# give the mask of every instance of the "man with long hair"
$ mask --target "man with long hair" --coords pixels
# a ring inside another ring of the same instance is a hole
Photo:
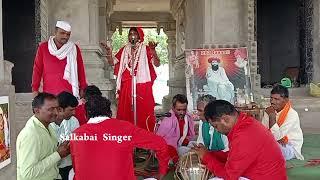
[[[155,120],[154,111],[155,103],[152,90],[153,84],[156,78],[156,74],[153,65],[157,67],[160,66],[160,61],[156,53],[155,48],[157,44],[150,41],[148,45],[144,45],[144,34],[142,28],[138,27],[132,27],[129,29],[128,42],[125,46],[121,48],[115,56],[112,55],[112,49],[104,43],[100,43],[105,49],[107,54],[106,57],[107,61],[110,65],[114,65],[114,73],[117,77],[116,86],[116,90],[118,101],[117,119],[125,120],[134,123],[132,103],[132,78],[134,74],[136,77],[136,88],[137,126],[150,131],[153,131]]]

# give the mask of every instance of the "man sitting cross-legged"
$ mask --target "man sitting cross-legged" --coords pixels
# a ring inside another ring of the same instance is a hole
[[[270,100],[271,106],[266,109],[266,112],[261,122],[269,129],[274,136],[276,140],[277,140],[282,151],[282,153],[285,159],[288,160],[296,158],[301,160],[305,159],[304,158],[301,153],[301,149],[303,144],[303,135],[302,131],[300,127],[300,122],[299,117],[297,112],[293,109],[289,100],[289,93],[287,88],[281,85],[277,85],[272,89],[271,94]]]
[[[162,120],[159,126],[157,133],[159,135],[165,139],[168,145],[170,156],[175,164],[178,160],[178,154],[181,155],[185,153],[191,149],[188,146],[190,141],[193,141],[195,137],[193,117],[187,111],[188,101],[186,95],[178,94],[173,97],[172,104],[172,108],[170,111],[172,117],[167,117]]]

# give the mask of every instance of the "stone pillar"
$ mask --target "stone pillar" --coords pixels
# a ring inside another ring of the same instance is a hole
[[[230,0],[204,0],[204,9],[203,23],[205,28],[203,28],[204,34],[204,44],[226,44],[235,43],[239,44],[247,41],[247,33],[246,22],[247,18],[245,17],[246,13],[247,4],[245,0],[236,0],[238,1]]]
[[[166,34],[168,38],[167,40],[168,46],[168,54],[169,72],[169,79],[167,83],[168,83],[169,89],[169,94],[164,97],[162,101],[162,110],[163,112],[167,112],[171,107],[171,100],[173,96],[174,88],[174,83],[173,83],[175,79],[174,76],[175,72],[174,71],[175,62],[176,54],[176,31],[165,31]]]
[[[99,6],[105,3],[100,0],[76,0],[78,1],[70,0],[61,1],[59,0],[52,0],[49,12],[51,22],[50,23],[53,30],[55,25],[56,20],[60,20],[62,19],[70,22],[72,27],[72,33],[71,38],[74,42],[78,43],[82,51],[82,55],[84,60],[87,80],[89,84],[93,84],[99,87],[105,96],[112,99],[113,92],[113,86],[109,79],[105,78],[104,67],[105,59],[103,56],[103,51],[99,46],[99,42],[101,37],[99,19],[102,14],[101,14]],[[106,26],[103,23],[102,26]]]
[[[170,109],[172,105],[171,102],[173,97],[177,94],[185,94],[186,96],[186,87],[185,68],[186,64],[185,55],[183,54],[179,55],[181,56],[176,57],[172,63],[172,64],[171,70],[169,66],[169,71],[173,71],[173,75],[170,79],[170,76],[168,81],[169,91],[169,95],[165,96],[162,101],[162,111],[164,112],[168,112]]]
[[[107,25],[108,27],[106,34],[106,38],[110,43],[111,45],[112,43],[112,37],[115,31],[116,31],[117,25],[108,21]],[[115,78],[114,73],[113,66],[110,66],[106,61],[105,63],[105,76],[112,81],[114,86],[115,86]]]
[[[114,106],[113,107],[115,110],[116,106],[116,101],[117,101],[115,97],[115,91],[116,85],[115,87],[116,80],[114,74],[114,67],[110,65],[104,60],[104,72],[105,76],[108,80],[109,86],[110,87],[109,96],[108,96]],[[112,45],[112,36],[116,30],[116,28],[109,24],[107,24],[106,36],[106,40],[108,40]],[[106,57],[104,56],[103,58],[105,59]],[[116,112],[114,109],[113,112]]]
[[[36,42],[38,43],[48,40],[50,35],[49,34],[48,20],[49,8],[49,4],[48,0],[36,0],[35,3],[35,14],[36,22],[35,24],[36,28]]]
[[[320,1],[318,0],[313,0],[313,9],[314,7],[313,14],[313,55],[313,81],[319,83],[320,81]]]
[[[254,93],[252,94],[256,94],[261,88],[260,89],[261,84],[261,80],[260,76],[257,71],[258,67],[257,54],[257,42],[255,34],[255,15],[256,17],[255,10],[255,0],[248,0],[247,9],[247,41],[248,53],[248,57],[250,69],[251,87]]]
[[[185,69],[186,63],[185,54],[181,54],[180,56],[176,57],[173,68],[174,73],[174,77],[173,80],[169,80],[168,84],[171,88],[170,93],[171,96],[173,96],[177,94],[186,94],[186,86]]]

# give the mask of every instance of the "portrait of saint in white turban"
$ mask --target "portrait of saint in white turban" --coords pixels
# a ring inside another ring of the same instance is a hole
[[[208,68],[206,73],[208,93],[209,94],[219,99],[225,100],[230,102],[231,103],[235,102],[234,101],[234,87],[232,83],[229,80],[227,76],[224,68],[220,66],[221,62],[219,58],[213,57],[208,59],[208,61],[210,65]]]

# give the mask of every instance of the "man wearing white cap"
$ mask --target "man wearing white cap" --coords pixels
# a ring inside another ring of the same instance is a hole
[[[83,94],[83,90],[87,85],[85,74],[84,66],[82,56],[79,47],[69,40],[71,32],[71,27],[69,23],[64,21],[57,21],[55,31],[55,35],[50,37],[48,41],[41,43],[38,48],[34,63],[32,81],[32,92],[35,97],[39,92],[39,87],[42,78],[43,80],[43,92],[50,93],[56,95],[63,91],[66,91],[71,93],[78,98]]]

